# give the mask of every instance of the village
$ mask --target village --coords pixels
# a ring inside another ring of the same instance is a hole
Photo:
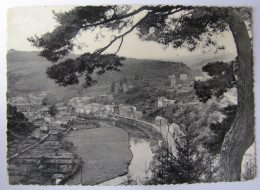
[[[22,112],[36,128],[23,143],[19,142],[9,143],[8,148],[8,156],[10,160],[15,160],[16,156],[20,159],[30,159],[24,163],[32,163],[42,158],[44,156],[33,156],[34,153],[29,156],[19,157],[19,154],[23,155],[26,151],[28,155],[39,146],[43,148],[44,151],[42,155],[49,157],[49,161],[59,163],[58,168],[63,167],[62,164],[67,165],[64,171],[60,170],[52,171],[52,179],[49,183],[60,184],[67,180],[70,172],[76,173],[80,164],[78,156],[67,157],[76,153],[71,153],[62,149],[54,154],[55,150],[63,147],[62,143],[57,139],[60,135],[64,136],[72,130],[78,130],[72,126],[78,124],[87,124],[91,119],[95,118],[101,121],[105,119],[114,120],[128,120],[132,123],[134,128],[137,125],[146,126],[156,131],[161,134],[164,140],[171,144],[172,155],[176,155],[175,141],[179,139],[184,135],[183,132],[185,125],[175,123],[170,121],[162,115],[156,115],[152,121],[145,121],[143,110],[139,110],[136,106],[124,104],[115,104],[114,99],[117,94],[126,93],[135,86],[129,82],[120,84],[116,82],[114,92],[95,96],[84,96],[71,98],[67,103],[61,102],[55,104],[58,113],[53,117],[50,113],[51,105],[46,104],[45,100],[48,92],[43,92],[37,96],[30,94],[25,97],[13,97],[8,100],[8,104],[16,106],[18,111]],[[180,74],[179,79],[173,74],[168,77],[170,85],[163,90],[172,93],[190,93],[193,89],[193,82],[197,80],[205,80],[203,76],[195,77],[193,80],[189,79],[187,74]],[[171,108],[178,107],[176,114],[183,109],[181,107],[202,105],[198,98],[190,99],[193,101],[189,101],[185,98],[178,101],[161,96],[157,100],[153,106],[153,109],[160,108],[166,109]],[[226,94],[222,101],[223,106],[227,106],[231,104],[236,104],[235,96],[236,92]],[[10,172],[11,179],[18,179],[12,183],[19,183],[23,174],[15,171],[14,167],[10,167]],[[219,115],[220,122],[226,117],[220,114]],[[34,182],[39,184],[39,180]],[[75,159],[77,167],[75,168]],[[74,167],[70,164],[74,163]],[[40,152],[36,151],[37,155]],[[56,148],[53,146],[55,144]]]
[[[66,106],[63,102],[55,104],[59,113],[53,118],[50,116],[49,111],[51,105],[44,105],[43,102],[44,98],[46,97],[48,92],[42,92],[39,96],[35,96],[30,94],[26,97],[12,97],[7,103],[17,107],[18,111],[22,112],[29,120],[31,122],[35,124],[38,128],[33,132],[32,136],[35,138],[39,138],[45,133],[50,130],[51,130],[53,134],[56,134],[63,128],[59,128],[63,125],[77,120],[78,116],[82,117],[90,115],[102,116],[103,118],[113,115],[119,115],[129,117],[134,119],[143,120],[143,113],[137,110],[135,106],[119,104],[119,105],[111,104],[113,105],[105,105],[101,103],[96,103],[92,101],[99,99],[104,102],[107,100],[113,101],[113,95],[101,95],[94,97],[89,96],[81,97],[75,97],[71,98]],[[173,75],[169,75],[170,86],[167,90],[169,91],[188,92],[192,90],[193,81],[189,82],[187,74],[181,74],[179,80]],[[176,104],[176,100],[171,100],[164,97],[160,97],[157,102],[155,106],[160,107],[165,107]],[[175,129],[172,128],[172,126],[176,126],[168,123],[167,119],[157,116],[155,119],[154,123],[161,126],[169,126],[169,129],[172,133]],[[133,85],[123,83],[123,93],[128,91],[129,89],[133,88]],[[118,83],[116,86],[115,94],[120,93],[120,86]],[[195,104],[199,102],[198,99],[191,104]],[[177,103],[182,105],[182,102]],[[201,79],[202,77],[198,78]]]

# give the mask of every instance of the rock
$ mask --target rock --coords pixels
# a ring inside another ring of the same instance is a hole
[[[155,124],[159,126],[164,126],[168,125],[168,120],[160,116],[156,116],[155,120]]]

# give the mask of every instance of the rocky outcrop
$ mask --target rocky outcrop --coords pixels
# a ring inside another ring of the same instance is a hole
[[[154,121],[156,125],[160,126],[164,126],[168,125],[168,120],[160,116],[156,116],[155,119],[155,121]]]

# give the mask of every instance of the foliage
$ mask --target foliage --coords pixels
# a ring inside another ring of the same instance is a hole
[[[214,97],[220,98],[223,94],[236,85],[235,73],[234,73],[233,69],[235,62],[233,61],[229,63],[219,62],[215,62],[209,63],[202,68],[203,71],[208,73],[212,78],[205,81],[196,81],[194,84],[194,88],[198,97],[200,101],[205,102]],[[211,153],[216,154],[220,153],[222,144],[224,140],[225,135],[229,130],[234,119],[236,113],[237,107],[236,105],[232,106],[228,106],[219,110],[227,117],[221,122],[208,123],[210,130],[209,134],[204,141],[205,146]],[[220,108],[215,107],[214,109],[215,111]]]
[[[159,153],[155,155],[157,156],[155,157],[156,159],[154,165],[152,168],[152,178],[145,183],[149,185],[162,184],[173,184],[173,181],[176,176],[176,175],[173,170],[175,165],[176,159],[169,150],[169,148],[166,142],[162,142],[164,143],[160,146]]]
[[[56,135],[57,140],[60,141],[63,139],[64,135],[63,133],[59,131]]]
[[[97,57],[92,57],[94,56],[88,53],[87,53],[82,55],[81,56],[81,57],[74,60],[72,59],[68,59],[63,62],[54,65],[48,68],[46,74],[47,72],[48,77],[52,79],[61,86],[66,86],[76,84],[80,83],[79,82],[79,77],[83,76],[84,74],[85,80],[85,85],[86,87],[90,86],[95,83],[96,83],[96,81],[92,79],[91,74],[93,74],[96,68],[99,71],[95,72],[100,75],[104,73],[108,70],[112,70],[119,71],[119,67],[123,65],[121,64],[123,63],[119,62],[125,59],[112,54],[105,55],[101,55]],[[85,74],[83,73],[86,72]]]
[[[167,117],[167,113],[164,117],[175,123],[179,125],[184,124],[188,126],[191,126],[199,132],[198,139],[206,150],[209,153],[214,155],[219,154],[226,134],[229,130],[234,119],[237,109],[237,105],[228,106],[221,109],[216,102],[212,100],[211,102],[208,102],[208,104],[200,103],[192,105],[187,104],[179,105],[175,106],[170,115],[172,116],[171,118]],[[219,122],[219,117],[213,117],[217,114],[215,112],[224,116],[223,120]],[[161,110],[158,114],[164,113]],[[171,108],[166,108],[169,109]]]
[[[58,114],[58,110],[55,104],[51,106],[48,113],[52,116],[50,117],[54,117],[53,118]]]
[[[42,106],[44,106],[48,105],[48,101],[46,97],[42,99]]]
[[[171,146],[165,141],[160,148],[159,153],[156,157],[157,161],[156,167],[153,168],[153,175],[149,183],[152,184],[173,184],[190,183],[194,183],[203,181],[207,180],[208,181],[212,180],[212,175],[217,171],[213,169],[212,170],[208,170],[209,165],[212,165],[212,162],[209,162],[209,156],[206,156],[205,153],[199,151],[199,147],[200,143],[196,138],[198,136],[192,127],[186,127],[183,131],[183,135],[175,138],[175,144],[177,152],[175,157],[169,150]]]
[[[74,146],[73,142],[67,141],[66,140],[62,142],[62,149],[66,150],[64,151],[73,152],[75,150],[75,146]]]
[[[7,106],[7,136],[8,142],[17,138],[18,137],[25,137],[31,133],[35,128],[35,127],[32,123],[28,122],[28,118],[25,117],[23,113],[19,112],[16,107],[9,104]]]
[[[162,107],[157,107],[143,110],[144,116],[143,116],[145,120],[150,121],[150,122],[154,121],[154,120],[156,116],[160,116],[165,118],[167,119],[169,123],[173,123],[174,119],[174,114],[177,109],[178,109],[176,105],[170,105],[172,106]]]
[[[12,106],[11,104],[7,104],[7,117],[10,118],[17,120],[24,121],[28,121],[28,117],[27,119],[23,113],[18,111],[16,106]]]
[[[205,81],[195,81],[194,84],[194,88],[196,91],[197,96],[199,97],[200,101],[205,102],[214,96],[219,97],[225,92],[226,92],[231,88],[235,86],[236,84],[235,76],[233,70],[234,61],[230,63],[218,62],[209,63],[202,68],[203,71],[208,73],[212,78],[209,79]]]

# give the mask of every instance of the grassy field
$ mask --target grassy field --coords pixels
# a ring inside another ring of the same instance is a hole
[[[84,163],[82,169],[82,180],[83,184],[88,185],[94,185],[108,180],[127,173],[128,171],[128,166],[132,159],[132,153],[129,147],[128,134],[122,129],[115,127],[110,126],[105,128],[98,128],[84,129],[71,132],[64,140],[72,141],[77,148],[77,152],[82,159]],[[81,171],[66,183],[69,185],[74,185],[81,184]]]

